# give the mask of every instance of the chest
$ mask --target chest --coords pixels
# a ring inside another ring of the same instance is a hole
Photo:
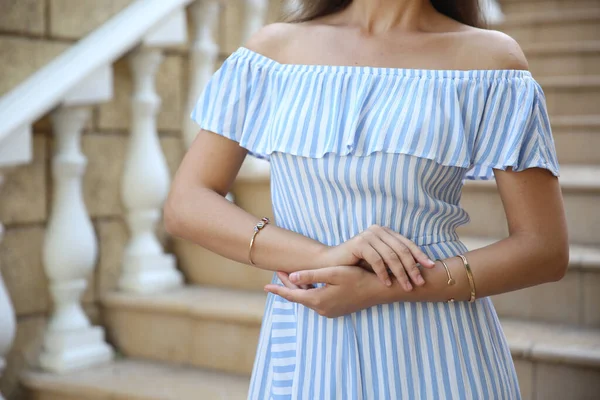
[[[350,66],[370,66],[388,68],[413,69],[438,69],[442,70],[469,69],[474,65],[475,58],[464,51],[464,40],[457,39],[455,35],[443,34],[414,34],[398,35],[374,39],[362,36],[354,32],[317,30],[308,33],[294,44],[293,49],[286,57],[286,62],[297,64],[333,65]]]

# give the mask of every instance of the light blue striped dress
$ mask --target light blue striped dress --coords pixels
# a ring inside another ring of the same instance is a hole
[[[272,200],[276,224],[333,246],[345,241],[374,224],[386,225],[414,241],[433,259],[453,256],[467,250],[454,230],[470,220],[459,204],[464,179],[493,179],[492,168],[520,170],[539,166],[558,176],[558,165],[542,90],[526,70],[481,70],[463,71],[282,64],[244,47],[233,53],[215,73],[200,98],[191,117],[203,128],[238,142],[253,155],[270,160]],[[520,399],[519,388],[513,362],[493,305],[488,297],[473,302],[432,302],[384,304],[330,320],[305,307],[269,294],[266,305],[248,399],[341,399]]]

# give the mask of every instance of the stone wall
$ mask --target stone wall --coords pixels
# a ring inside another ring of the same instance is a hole
[[[54,143],[47,115],[34,124],[34,159],[32,164],[5,172],[5,185],[0,189],[0,220],[5,224],[5,238],[0,244],[0,269],[16,310],[18,322],[16,341],[8,358],[8,367],[0,381],[0,391],[10,399],[22,398],[17,376],[26,367],[36,365],[43,331],[52,307],[42,263],[42,245],[52,199],[51,160]],[[121,256],[129,234],[124,220],[120,194],[120,184],[126,151],[130,118],[129,101],[132,86],[127,62],[123,59],[115,62],[115,98],[110,102],[94,108],[93,116],[82,138],[82,149],[88,160],[84,183],[84,198],[95,228],[99,244],[99,258],[83,299],[86,311],[95,324],[102,324],[102,314],[98,304],[99,297],[107,291],[114,290],[120,273]],[[134,0],[0,0],[0,59],[7,60],[0,69],[0,96],[12,89],[38,69]],[[188,61],[184,47],[168,50],[157,77],[157,90],[163,101],[158,120],[160,139],[170,169],[173,174],[185,152],[180,132],[186,91]],[[242,24],[242,10],[240,1],[231,1],[223,6],[217,35],[221,50],[221,59],[240,45],[239,28]],[[269,20],[275,20],[279,13],[279,3],[274,1],[269,11]],[[169,250],[168,239],[159,225],[159,235]]]

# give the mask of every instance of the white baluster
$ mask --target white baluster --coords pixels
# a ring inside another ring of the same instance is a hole
[[[1,271],[0,274],[0,378],[6,366],[5,357],[10,350],[16,333],[16,324],[15,311],[2,278]],[[4,230],[3,225],[0,223],[0,241],[2,241]],[[0,175],[0,186],[2,185],[4,176]],[[4,399],[0,392],[0,400]]]
[[[55,152],[52,165],[52,173],[54,180],[52,209],[46,232],[43,253],[44,267],[50,282],[50,291],[55,307],[45,333],[43,351],[39,360],[43,368],[51,371],[62,372],[108,361],[112,358],[113,351],[104,341],[104,328],[92,326],[82,308],[80,298],[87,285],[86,280],[96,263],[97,257],[97,242],[93,227],[85,206],[82,195],[82,179],[87,161],[80,149],[80,139],[82,130],[90,115],[90,109],[81,107],[62,107],[52,114],[53,129],[56,140]]]
[[[488,23],[493,25],[502,23],[506,19],[501,9],[501,7],[497,0],[480,0],[480,5],[484,16]]]
[[[190,56],[189,69],[189,75],[188,96],[183,118],[183,126],[184,138],[187,146],[189,147],[195,138],[198,132],[198,126],[190,117],[192,111],[198,98],[215,69],[215,64],[218,56],[219,48],[213,37],[213,33],[219,18],[219,0],[198,0],[191,5],[189,9],[193,23],[193,28],[192,39],[189,51]]]
[[[156,126],[156,118],[161,102],[156,92],[154,84],[157,71],[163,57],[159,50],[145,47],[140,47],[129,56],[130,66],[134,80],[132,102],[132,125],[122,184],[122,198],[127,211],[127,221],[131,234],[130,240],[125,250],[122,275],[119,284],[121,289],[134,292],[154,292],[181,285],[183,281],[181,274],[176,270],[174,256],[165,253],[154,232],[156,224],[160,218],[162,206],[166,198],[170,183],[169,171],[160,144]]]

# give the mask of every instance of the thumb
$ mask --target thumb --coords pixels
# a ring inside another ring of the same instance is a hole
[[[289,278],[291,282],[297,285],[305,284],[328,283],[332,283],[333,275],[330,267],[325,268],[314,270],[297,271],[289,275]]]

